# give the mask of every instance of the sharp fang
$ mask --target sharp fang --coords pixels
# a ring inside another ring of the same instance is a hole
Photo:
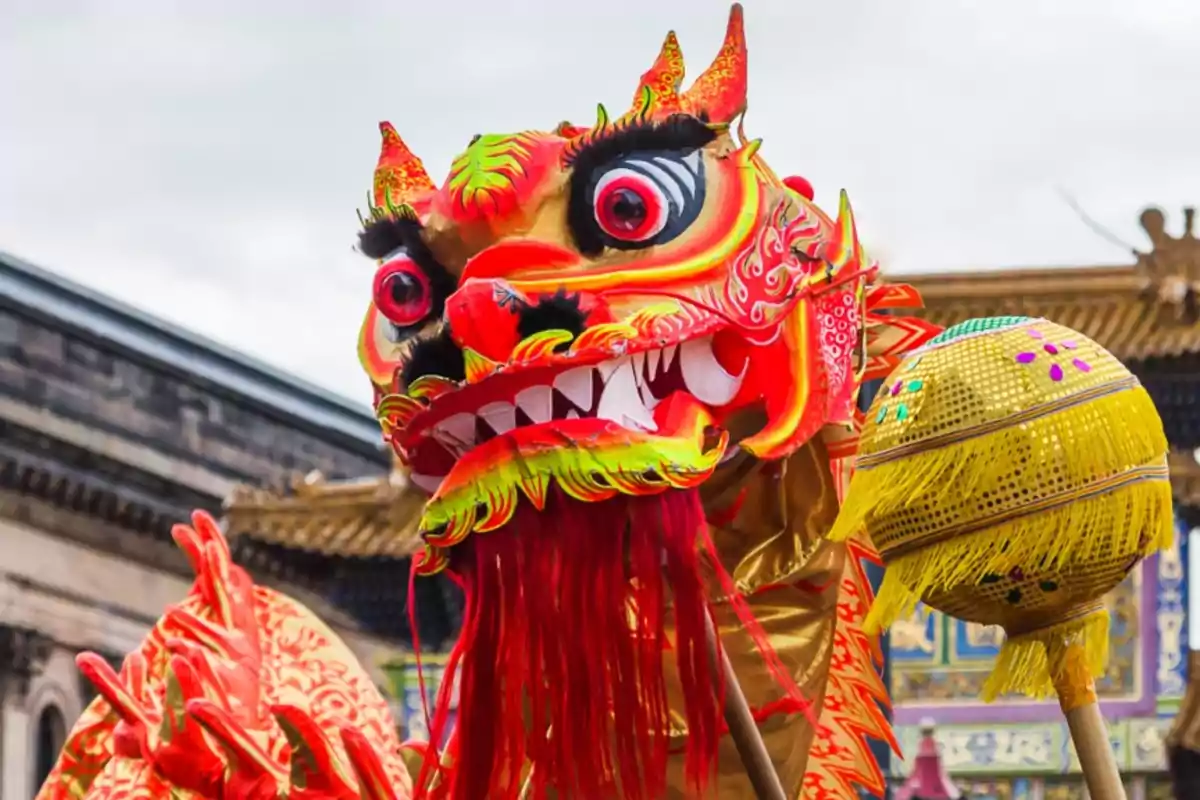
[[[569,401],[577,407],[586,410],[590,410],[593,403],[593,388],[592,367],[579,367],[567,371],[559,375],[553,382],[554,389],[558,391]]]
[[[602,379],[602,382],[607,383],[610,378],[617,369],[624,363],[626,363],[626,359],[613,359],[600,363],[594,367],[599,373]]]
[[[465,451],[476,444],[475,428],[476,422],[474,414],[466,413],[460,413],[448,417],[436,426],[434,430],[435,438],[447,445],[453,450]]]
[[[442,482],[443,478],[438,476],[425,475],[418,473],[409,473],[409,480],[420,489],[432,495],[436,493]]]
[[[581,417],[575,409],[569,409],[565,416],[566,419],[578,419]]]
[[[549,422],[552,417],[552,401],[553,391],[550,386],[540,385],[526,388],[515,396],[515,404],[535,423]]]
[[[642,352],[631,356],[633,371],[635,382],[639,387],[645,383],[646,379],[644,371],[644,367],[646,358],[646,353]]]
[[[652,379],[656,376],[656,373],[662,351],[658,350],[651,350],[646,355],[647,366],[646,373],[647,380]]]
[[[681,368],[687,390],[698,400],[710,406],[721,406],[731,401],[736,395],[741,386],[745,371],[740,376],[732,376],[723,369],[713,354],[711,338],[702,340],[685,342],[680,349]]]
[[[663,349],[660,369],[662,373],[666,373],[670,368],[676,355],[678,349],[678,345],[671,345]]]
[[[477,413],[493,430],[498,435],[506,433],[514,428],[516,424],[515,413],[515,407],[509,403],[499,402],[494,402],[481,407]]]
[[[606,384],[595,416],[613,421],[625,427],[653,431],[657,429],[652,417],[641,402],[631,360],[624,359]]]

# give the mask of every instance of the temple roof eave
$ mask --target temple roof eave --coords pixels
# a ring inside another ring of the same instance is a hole
[[[408,484],[386,478],[325,483],[288,494],[262,489],[240,488],[231,495],[224,507],[225,525],[231,535],[248,537],[266,543],[331,556],[354,558],[383,557],[401,559],[410,557],[422,547],[418,527],[425,497]]]

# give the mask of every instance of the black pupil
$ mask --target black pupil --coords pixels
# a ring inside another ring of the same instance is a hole
[[[390,289],[392,300],[399,306],[406,306],[417,302],[421,299],[423,291],[420,282],[413,276],[403,272],[399,272],[394,275],[390,281]]]
[[[626,231],[636,231],[645,221],[648,213],[645,201],[638,193],[631,189],[625,188],[617,188],[608,196],[606,204],[609,220],[616,228]]]

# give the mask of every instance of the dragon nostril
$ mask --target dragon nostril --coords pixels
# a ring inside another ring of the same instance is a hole
[[[448,330],[444,329],[437,337],[420,340],[412,348],[404,365],[401,376],[405,384],[409,385],[419,378],[426,376],[437,376],[460,382],[465,380],[465,361],[463,352],[453,340]]]
[[[554,295],[540,298],[536,303],[524,306],[518,313],[518,333],[522,339],[546,330],[566,330],[577,336],[582,333],[586,326],[586,315],[581,308],[581,302],[578,294],[568,296],[565,291],[561,290]]]

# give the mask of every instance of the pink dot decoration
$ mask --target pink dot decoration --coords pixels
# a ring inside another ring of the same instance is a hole
[[[1015,359],[1017,363],[1026,364],[1032,363],[1036,358],[1038,354],[1031,352],[1021,352],[1016,355]]]
[[[1057,347],[1052,343],[1047,343],[1042,347],[1047,353],[1053,355],[1057,355],[1059,351]]]
[[[1083,360],[1079,358],[1076,358],[1071,361],[1076,368],[1085,373],[1090,372],[1091,367],[1088,363]]]
[[[903,385],[903,381],[897,381],[891,388],[890,392],[893,397],[899,394],[901,390]]]
[[[1062,367],[1059,364],[1055,363],[1050,366],[1049,374],[1052,380],[1056,382],[1063,380],[1064,374]]]
[[[1032,338],[1042,340],[1044,336],[1041,331],[1034,328],[1030,328],[1026,330]]]

